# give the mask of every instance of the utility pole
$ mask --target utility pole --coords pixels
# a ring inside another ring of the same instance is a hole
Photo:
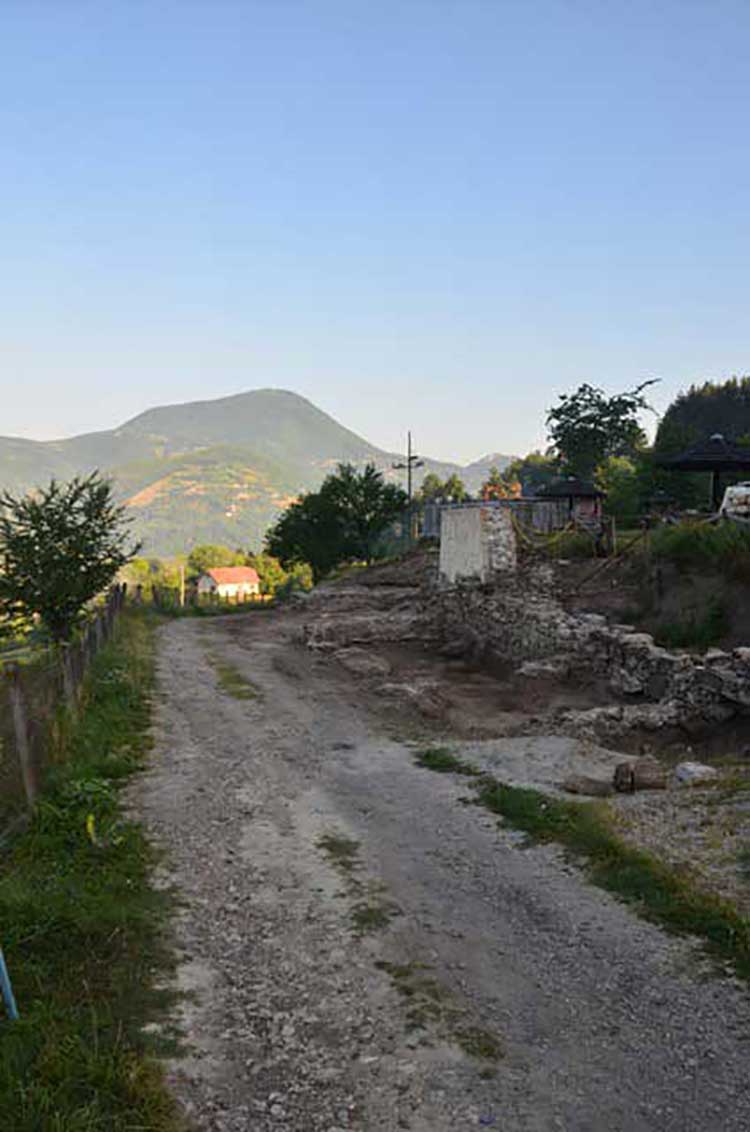
[[[395,463],[391,466],[396,470],[407,470],[408,519],[409,541],[413,542],[415,537],[416,517],[412,512],[412,501],[413,489],[412,485],[413,475],[413,469],[423,467],[424,463],[412,449],[412,433],[408,430],[407,437],[407,448],[406,461]]]
[[[413,468],[418,468],[424,466],[424,462],[412,451],[412,435],[410,431],[407,434],[407,454],[405,462],[400,462],[392,464],[393,470],[407,470],[407,492],[409,504],[411,506],[412,498],[412,480]]]

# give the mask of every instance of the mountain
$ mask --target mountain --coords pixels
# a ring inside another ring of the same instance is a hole
[[[472,483],[473,487],[469,490],[477,490],[487,479],[492,468],[496,467],[500,472],[504,471],[512,461],[513,457],[496,452],[487,455],[463,467],[461,474],[467,486]]]
[[[144,543],[144,553],[158,555],[175,553],[207,541],[259,549],[265,532],[277,513],[303,490],[314,488],[338,462],[374,463],[392,479],[400,475],[391,468],[400,456],[379,449],[343,426],[301,396],[283,390],[262,389],[230,397],[150,409],[116,429],[50,442],[0,437],[0,487],[13,492],[26,491],[54,477],[62,480],[97,468],[113,477],[118,496],[132,511],[134,530]],[[484,460],[467,467],[426,459],[418,478],[431,471],[443,477],[457,471],[473,491],[484,479]],[[489,459],[503,467],[510,458],[498,455]]]

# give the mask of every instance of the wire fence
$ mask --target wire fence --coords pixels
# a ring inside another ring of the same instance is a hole
[[[43,650],[25,664],[13,663],[4,664],[0,673],[0,837],[25,818],[35,802],[44,772],[53,760],[59,744],[59,731],[65,717],[75,716],[80,706],[83,684],[92,661],[112,636],[117,618],[126,601],[126,585],[117,585],[109,593],[106,600],[71,643]]]

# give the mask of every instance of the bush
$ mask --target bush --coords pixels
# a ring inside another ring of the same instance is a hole
[[[587,533],[575,530],[547,536],[545,552],[550,558],[559,559],[571,559],[592,558],[596,556],[596,545],[594,537]]]
[[[657,627],[654,636],[657,644],[670,648],[691,648],[706,649],[718,643],[729,631],[730,625],[725,603],[720,597],[710,602],[704,615],[700,617],[694,613],[679,621],[663,623]]]
[[[655,558],[671,562],[681,569],[697,568],[705,570],[713,570],[744,581],[750,581],[750,529],[731,522],[712,524],[696,522],[684,522],[677,525],[657,528],[651,535],[651,552]]]

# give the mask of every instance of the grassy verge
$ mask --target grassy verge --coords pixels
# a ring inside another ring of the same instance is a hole
[[[750,923],[727,901],[697,889],[689,880],[650,854],[626,844],[612,830],[605,807],[600,803],[578,803],[555,799],[536,790],[508,786],[476,770],[443,748],[429,748],[416,757],[419,764],[435,771],[471,776],[477,803],[502,817],[510,825],[525,832],[535,842],[555,842],[565,847],[583,866],[590,880],[632,906],[639,914],[672,932],[701,938],[712,955],[732,963],[740,977],[750,980]]]
[[[148,877],[155,858],[139,826],[124,817],[117,790],[142,764],[148,749],[149,701],[154,669],[154,620],[146,615],[127,614],[121,618],[117,639],[97,657],[88,683],[85,708],[79,721],[67,729],[59,759],[50,774],[30,828],[15,838],[0,857],[0,932],[22,1019],[13,1025],[0,1015],[0,1125],[14,1132],[169,1132],[181,1127],[155,1056],[166,1049],[166,1038],[144,1035],[143,1026],[163,1020],[169,997],[156,983],[171,966],[165,931],[169,897],[152,889]]]

